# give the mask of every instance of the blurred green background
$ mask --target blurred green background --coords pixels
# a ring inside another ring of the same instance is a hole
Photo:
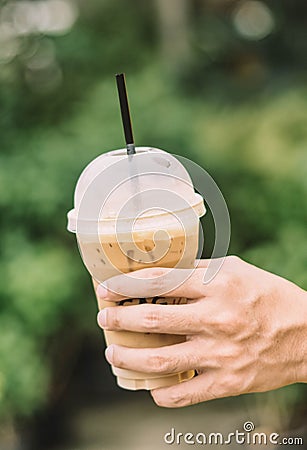
[[[91,0],[29,0],[0,2],[0,142],[0,222],[1,232],[0,265],[0,447],[4,450],[94,450],[167,448],[161,437],[174,425],[181,431],[233,431],[250,418],[260,428],[276,431],[302,430],[307,421],[306,405],[307,391],[305,386],[293,386],[269,393],[216,401],[182,410],[164,410],[155,406],[146,392],[130,393],[118,389],[103,356],[104,342],[96,323],[96,304],[89,277],[80,259],[74,237],[66,231],[66,212],[71,209],[75,182],[86,164],[102,152],[124,146],[114,76],[115,72],[126,72],[137,145],[155,146],[192,159],[206,169],[218,183],[228,203],[232,225],[231,252],[307,288],[307,205],[307,3],[296,0],[273,1],[229,0]],[[204,219],[203,224],[212,240],[212,226]]]

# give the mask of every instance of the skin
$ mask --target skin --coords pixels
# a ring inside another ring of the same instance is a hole
[[[263,392],[298,382],[307,382],[307,293],[291,282],[247,263],[237,257],[230,256],[226,258],[219,272],[211,282],[204,285],[203,280],[209,261],[203,259],[190,276],[176,288],[163,295],[170,297],[188,297],[188,303],[184,305],[150,305],[122,306],[106,308],[98,313],[98,324],[104,329],[187,335],[187,341],[180,344],[150,349],[137,349],[111,345],[106,350],[106,357],[109,363],[117,367],[145,372],[164,374],[196,369],[199,375],[189,381],[166,388],[155,389],[151,393],[157,405],[165,407],[181,407],[218,398],[254,392]],[[97,288],[97,296],[111,302],[131,297],[151,297],[165,284],[163,275],[171,279],[178,277],[180,269],[163,269],[152,268],[114,277]]]

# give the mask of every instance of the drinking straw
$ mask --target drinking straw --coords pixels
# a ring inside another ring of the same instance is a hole
[[[125,80],[125,73],[116,74],[116,79],[119,98],[121,113],[122,120],[124,131],[127,150],[127,155],[132,155],[136,153],[133,135],[131,120],[128,101],[126,85]]]

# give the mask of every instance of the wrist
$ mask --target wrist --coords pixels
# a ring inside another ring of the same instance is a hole
[[[289,361],[293,362],[293,369],[294,376],[292,382],[307,383],[307,292],[302,289],[295,286],[295,290],[292,294],[291,302],[294,321],[295,325],[294,330],[294,338],[290,350],[292,354]]]

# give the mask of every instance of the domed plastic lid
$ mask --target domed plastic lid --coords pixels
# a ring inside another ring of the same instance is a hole
[[[171,212],[177,212],[192,207],[199,217],[206,212],[202,197],[194,191],[193,185],[190,176],[182,164],[172,155],[160,149],[145,147],[137,147],[135,155],[127,156],[126,149],[115,150],[101,155],[92,161],[81,174],[77,183],[74,196],[74,208],[68,214],[68,230],[72,232],[91,233],[94,227],[97,231],[97,224],[104,222],[132,219],[139,217],[147,218]]]

